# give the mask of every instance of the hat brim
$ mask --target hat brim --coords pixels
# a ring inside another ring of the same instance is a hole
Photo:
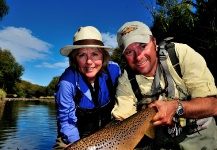
[[[110,52],[114,49],[112,47],[106,46],[91,45],[68,45],[60,49],[60,51],[61,55],[66,56],[68,56],[73,50],[81,48],[102,48],[109,52]]]
[[[123,52],[123,54],[125,50],[130,44],[135,43],[149,43],[150,41],[150,35],[146,34],[147,35],[135,35],[127,39],[123,42],[124,47]]]

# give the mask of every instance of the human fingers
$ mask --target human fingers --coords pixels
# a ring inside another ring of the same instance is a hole
[[[161,126],[159,125],[164,126],[164,124],[163,124],[161,119],[159,118],[159,114],[158,113],[152,118],[151,122],[153,126]]]

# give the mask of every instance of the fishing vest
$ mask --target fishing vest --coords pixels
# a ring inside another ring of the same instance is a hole
[[[135,77],[136,74],[134,73],[127,67],[125,69],[127,72],[129,81],[130,81],[132,88],[133,91],[138,101],[142,100],[144,98],[152,98],[152,100],[154,100],[158,99],[159,95],[163,93],[165,93],[167,96],[172,97],[174,94],[173,80],[171,75],[168,69],[166,62],[166,61],[168,54],[170,58],[173,66],[180,78],[182,77],[181,70],[179,65],[179,61],[176,55],[175,50],[174,44],[170,43],[172,44],[166,48],[165,46],[167,45],[172,38],[167,38],[160,42],[160,43],[158,47],[158,53],[159,63],[154,80],[151,88],[152,94],[151,96],[146,96],[141,94],[141,91]],[[158,86],[160,86],[159,84],[162,72],[163,72],[163,76],[165,81],[166,87],[167,88],[163,89]],[[141,108],[138,104],[138,108],[136,109],[140,110]]]
[[[175,99],[180,98],[180,100],[187,100],[191,99],[187,91],[187,89],[183,83],[182,87],[178,86],[175,82],[168,68],[167,62],[166,61],[169,56],[170,59],[174,69],[180,78],[182,78],[181,70],[180,68],[179,61],[176,55],[174,43],[170,43],[168,42],[172,39],[171,38],[167,38],[160,42],[158,46],[158,53],[159,63],[152,85],[151,90],[151,94],[149,95],[142,95],[141,91],[137,82],[135,74],[128,68],[124,68],[127,72],[130,83],[131,83],[132,89],[137,99],[137,111],[141,110],[143,104],[139,102],[145,99],[151,99],[148,101],[153,102],[151,101],[159,99],[160,96],[163,97],[162,100],[171,100]],[[177,124],[178,128],[184,128],[181,130],[189,133],[193,132],[196,127],[197,127],[196,120],[194,119],[187,119],[178,117],[174,117],[173,120],[178,123]],[[163,78],[165,83],[165,87],[163,89],[160,85],[160,81],[163,76]],[[175,88],[182,96],[180,97],[175,97]],[[174,136],[172,132],[173,128],[168,128],[168,133],[172,136]]]
[[[76,87],[75,103],[76,105],[76,115],[78,119],[76,123],[76,125],[79,131],[80,138],[83,138],[93,133],[103,127],[111,121],[111,111],[113,107],[115,102],[115,98],[114,87],[112,83],[111,77],[109,71],[108,72],[108,79],[106,80],[106,84],[108,88],[109,92],[110,98],[109,102],[103,106],[99,106],[98,99],[99,82],[99,78],[96,78],[96,82],[94,84],[94,90],[91,84],[86,80],[86,83],[90,89],[92,98],[95,105],[95,108],[91,109],[85,109],[80,107],[79,104],[81,97],[81,91]]]

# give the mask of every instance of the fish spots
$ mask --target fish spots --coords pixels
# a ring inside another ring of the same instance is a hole
[[[77,150],[75,149],[84,150],[106,150],[104,149],[112,150],[127,149],[125,148],[133,149],[147,132],[148,131],[150,130],[150,122],[155,114],[156,114],[156,112],[154,108],[146,108],[124,120],[107,126],[106,127],[101,129],[97,132],[72,144],[67,147],[66,150]]]

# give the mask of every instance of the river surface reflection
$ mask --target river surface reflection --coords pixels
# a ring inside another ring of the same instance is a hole
[[[55,103],[53,102],[26,101],[7,101],[3,110],[0,115],[0,150],[7,150],[9,149],[14,150],[51,150],[55,143],[57,126],[56,128],[56,116]]]

